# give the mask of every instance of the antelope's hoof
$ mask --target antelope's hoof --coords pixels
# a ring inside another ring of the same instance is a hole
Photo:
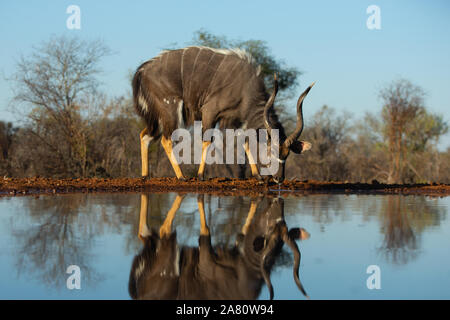
[[[263,181],[264,179],[259,173],[252,176],[259,181]]]
[[[146,180],[150,180],[150,176],[148,175],[146,176],[141,176],[141,180],[148,181]]]
[[[256,178],[261,182],[266,184],[270,184],[269,183],[271,180],[270,176],[259,176],[259,178]]]
[[[182,181],[187,181],[187,179],[183,176],[177,178],[179,179],[177,180]]]
[[[199,174],[198,177],[199,182],[200,181],[204,181],[205,180],[204,175],[205,174]]]

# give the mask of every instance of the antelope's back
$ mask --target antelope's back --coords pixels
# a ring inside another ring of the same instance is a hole
[[[150,87],[155,95],[160,95],[160,99],[172,96],[176,96],[183,99],[185,105],[189,107],[199,107],[206,103],[212,98],[225,99],[229,100],[233,96],[237,100],[241,99],[241,93],[247,83],[257,76],[257,71],[252,62],[252,57],[243,51],[227,49],[215,49],[204,47],[188,47],[183,49],[164,51],[158,56],[152,59],[146,68],[146,75],[151,81]]]

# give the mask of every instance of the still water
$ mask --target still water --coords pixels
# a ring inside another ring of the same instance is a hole
[[[275,299],[305,299],[293,276],[295,252],[286,241],[292,240],[301,253],[299,279],[311,299],[450,299],[450,223],[448,217],[450,197],[432,198],[421,196],[375,195],[314,195],[279,198],[222,197],[207,195],[165,193],[161,194],[83,194],[48,196],[0,198],[0,299],[129,299],[133,296],[153,298],[182,297],[198,297],[200,291],[204,296],[269,299],[270,293],[262,275],[262,264],[273,288]],[[280,251],[266,249],[272,240],[284,245]],[[69,265],[79,269],[79,278],[73,268],[67,273]],[[266,254],[265,262],[261,264],[261,253]],[[78,284],[81,289],[68,289]],[[158,240],[161,234],[167,241]]]

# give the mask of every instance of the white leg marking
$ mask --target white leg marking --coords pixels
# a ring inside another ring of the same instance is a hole
[[[147,147],[148,147],[150,143],[153,139],[154,138],[148,135],[144,135],[143,139],[142,137],[143,144],[144,142]]]

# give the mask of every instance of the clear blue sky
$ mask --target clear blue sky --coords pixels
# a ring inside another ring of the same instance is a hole
[[[276,57],[305,72],[301,78],[299,91],[312,81],[317,82],[304,107],[305,120],[324,104],[339,110],[348,110],[358,119],[367,111],[377,112],[381,108],[376,91],[385,84],[400,77],[406,78],[423,88],[427,94],[426,103],[429,110],[444,115],[444,119],[450,122],[449,110],[450,98],[450,1],[400,1],[363,0],[343,1],[247,1],[241,0],[213,1],[209,0],[169,1],[10,1],[0,2],[0,119],[12,121],[16,118],[6,110],[12,95],[10,84],[3,78],[14,72],[14,64],[20,54],[29,55],[33,46],[48,39],[52,35],[70,34],[87,40],[101,38],[116,53],[103,60],[103,88],[108,94],[115,95],[125,94],[130,87],[127,75],[140,63],[154,56],[163,48],[174,43],[184,45],[191,40],[194,32],[203,28],[214,34],[226,36],[231,39],[256,39],[265,40]],[[381,8],[381,30],[369,30],[366,26],[367,15],[366,8],[373,4]],[[73,4],[81,8],[81,30],[66,29],[67,7]],[[450,145],[450,134],[442,140],[441,150]]]

